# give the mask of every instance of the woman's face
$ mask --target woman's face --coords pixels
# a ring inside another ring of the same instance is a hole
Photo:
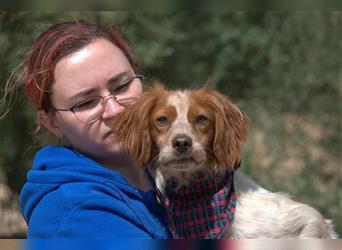
[[[138,98],[142,91],[142,84],[140,79],[136,78],[127,85],[122,85],[126,80],[136,75],[128,60],[120,49],[110,42],[104,39],[98,39],[80,50],[63,58],[56,64],[55,73],[55,82],[53,83],[52,90],[51,102],[54,107],[60,109],[67,109],[80,102],[87,108],[80,107],[84,115],[87,116],[87,110],[91,111],[92,107],[87,107],[87,103],[82,103],[87,98],[95,96],[99,96],[106,97],[105,100],[104,110],[99,119],[92,123],[88,124],[80,122],[73,112],[58,111],[50,116],[52,129],[50,129],[54,134],[60,137],[64,136],[77,150],[91,157],[100,163],[105,164],[112,161],[116,154],[120,154],[120,151],[117,139],[111,132],[111,126],[116,114],[125,108],[113,99],[108,97],[111,92],[118,96]]]

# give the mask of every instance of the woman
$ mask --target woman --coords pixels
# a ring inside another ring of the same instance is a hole
[[[27,181],[22,190],[20,197],[21,210],[28,225],[28,238],[72,237],[101,238],[133,237],[138,238],[169,238],[169,233],[163,224],[163,212],[156,202],[151,182],[146,172],[131,161],[130,157],[119,148],[117,139],[111,131],[111,124],[116,114],[138,98],[142,91],[142,76],[136,73],[136,66],[126,41],[115,31],[107,27],[89,24],[83,21],[76,21],[54,25],[39,36],[27,58],[26,63],[27,74],[25,82],[25,94],[36,109],[39,123],[59,139],[66,139],[71,147],[53,146],[44,147],[36,154],[33,164],[33,169],[27,174]]]

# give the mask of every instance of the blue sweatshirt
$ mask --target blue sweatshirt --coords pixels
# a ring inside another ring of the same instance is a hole
[[[169,233],[163,224],[164,214],[157,202],[153,190],[145,192],[140,190],[129,184],[121,174],[103,167],[94,161],[66,147],[47,146],[39,151],[36,155],[33,164],[33,169],[27,174],[27,181],[22,190],[20,196],[21,211],[28,225],[28,238],[147,238],[154,238],[161,239],[169,237]]]

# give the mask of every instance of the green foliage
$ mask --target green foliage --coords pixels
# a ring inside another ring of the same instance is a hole
[[[0,78],[2,87],[11,73],[21,61],[40,32],[52,24],[62,21],[82,18],[90,21],[118,25],[133,49],[137,58],[145,65],[145,74],[163,81],[171,88],[197,87],[208,81],[219,90],[231,97],[250,118],[250,136],[243,153],[243,169],[269,189],[287,191],[319,209],[326,217],[334,219],[336,223],[342,221],[342,198],[338,190],[341,186],[341,70],[341,36],[342,18],[339,12],[312,13],[248,12],[206,13],[193,13],[185,12],[160,14],[132,12],[72,12],[58,13],[2,12],[0,16]],[[34,127],[34,114],[20,91],[15,107],[0,124],[1,137],[0,146],[0,178],[5,178],[11,186],[18,191],[23,184],[25,172],[30,168],[30,163],[38,145],[32,134]],[[342,236],[342,224],[337,224],[338,231]],[[1,114],[7,108],[2,107]]]

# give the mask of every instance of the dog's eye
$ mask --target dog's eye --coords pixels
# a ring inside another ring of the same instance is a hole
[[[156,119],[156,120],[159,125],[163,125],[167,124],[168,120],[169,119],[165,116],[161,116]]]
[[[202,124],[203,124],[207,122],[208,120],[208,118],[206,116],[202,115],[198,115],[195,120],[197,122],[195,123]]]

